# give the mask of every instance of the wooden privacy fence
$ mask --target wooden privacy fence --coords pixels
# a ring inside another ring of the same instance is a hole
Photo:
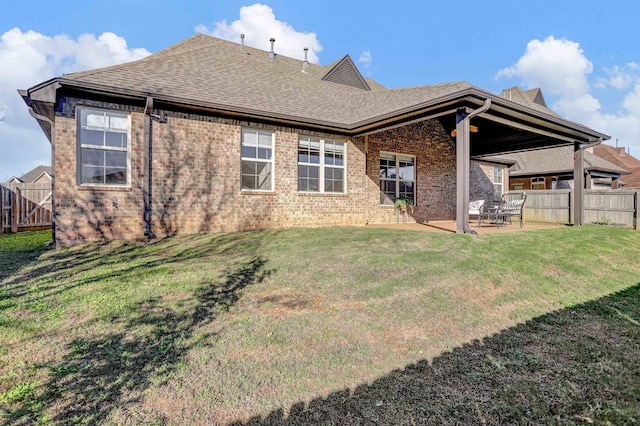
[[[583,212],[583,224],[598,223],[621,226],[629,228],[637,229],[638,205],[638,190],[591,190],[584,191]],[[525,218],[527,221],[572,224],[573,219],[574,194],[572,189],[562,189],[558,190],[544,190],[526,191],[527,197],[525,208]]]
[[[35,230],[50,228],[52,224],[52,189],[50,183],[25,183],[19,184],[0,185],[0,204],[2,207],[2,213],[1,218],[2,226],[0,232],[9,232],[14,233],[22,231]]]

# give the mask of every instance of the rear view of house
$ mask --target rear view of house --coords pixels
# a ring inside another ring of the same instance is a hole
[[[416,206],[410,221],[456,219],[460,233],[466,230],[469,194],[493,197],[496,191],[504,191],[501,172],[506,163],[489,159],[494,155],[544,147],[567,146],[577,148],[609,137],[535,107],[496,95],[462,82],[390,90],[362,75],[348,55],[326,66],[308,64],[301,51],[301,60],[277,55],[277,48],[267,52],[204,35],[197,35],[139,61],[57,77],[20,92],[53,145],[55,236],[60,245],[88,239],[136,238],[190,233],[301,226],[360,225],[397,221],[392,201],[399,196],[411,199]]]

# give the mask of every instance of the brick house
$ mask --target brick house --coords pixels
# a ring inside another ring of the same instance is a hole
[[[494,197],[496,169],[504,169],[506,163],[472,160],[478,157],[550,146],[582,146],[609,136],[527,105],[485,91],[463,82],[390,90],[362,76],[348,55],[325,67],[261,50],[199,34],[139,61],[57,77],[19,92],[51,142],[54,179],[55,239],[59,245],[89,239],[123,239],[191,233],[302,226],[362,225],[397,221],[392,200],[402,195],[414,200],[415,209],[410,221],[455,220],[459,232],[468,231],[468,197]]]
[[[601,144],[593,148],[593,153],[599,157],[628,171],[629,173],[622,178],[622,185],[618,186],[626,189],[631,189],[640,188],[640,160],[634,157],[622,147],[615,147],[604,144]]]
[[[517,165],[509,171],[508,184],[508,190],[535,190],[558,189],[569,189],[574,187],[574,168],[573,159],[574,155],[572,147],[557,147],[509,154],[498,157],[502,160],[513,160]],[[629,175],[628,171],[596,155],[589,149],[584,152],[584,169],[585,173],[584,188],[589,189],[617,189],[621,176]]]

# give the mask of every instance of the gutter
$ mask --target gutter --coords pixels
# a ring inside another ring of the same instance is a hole
[[[53,161],[55,158],[55,122],[46,116],[36,113],[30,104],[30,100],[28,97],[28,111],[31,116],[37,120],[45,122],[49,124],[51,128],[51,137],[49,141],[51,145],[51,158],[52,174],[53,174],[51,182],[51,201],[52,241],[56,243],[56,214],[55,191],[55,162]]]
[[[49,118],[43,115],[41,115],[37,113],[33,110],[33,107],[29,105],[28,107],[28,111],[31,116],[37,120],[43,121],[49,124],[51,128],[52,139],[53,139],[53,135],[55,131],[55,123]],[[52,143],[51,139],[49,143]]]
[[[466,100],[473,103],[482,102],[486,99],[492,100],[497,108],[509,116],[518,119],[518,115],[534,119],[534,121],[524,120],[544,127],[548,126],[552,128],[556,126],[584,135],[609,139],[609,136],[590,129],[583,125],[562,118],[549,115],[475,87],[471,86],[435,98],[370,118],[350,123],[340,123],[323,120],[316,120],[244,107],[236,107],[204,101],[200,101],[168,95],[155,95],[155,100],[178,106],[207,109],[214,112],[288,124],[305,127],[316,127],[343,134],[358,136],[386,129],[384,125],[380,128],[380,123],[386,123],[391,126],[413,116],[427,113],[434,108],[441,108],[454,103]],[[63,86],[83,90],[95,91],[110,96],[118,96],[142,99],[148,97],[148,92],[116,88],[100,84],[81,82],[60,77],[45,82],[31,88],[28,92],[46,90],[49,85],[53,84],[57,87]]]

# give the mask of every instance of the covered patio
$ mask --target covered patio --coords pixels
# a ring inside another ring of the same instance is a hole
[[[573,224],[581,226],[583,215],[582,205],[584,185],[584,150],[611,137],[582,125],[565,119],[548,109],[539,89],[526,91],[516,88],[505,91],[499,95],[468,85],[467,87],[438,97],[414,107],[403,114],[373,123],[367,123],[358,128],[358,135],[367,137],[383,131],[435,118],[453,138],[455,146],[456,176],[456,218],[452,231],[459,233],[478,233],[493,232],[496,226],[476,228],[469,220],[470,161],[508,153],[518,152],[564,146],[571,146],[574,151],[575,200]],[[451,230],[451,223],[444,222],[443,232]],[[416,230],[434,224],[429,220],[429,225],[415,224]],[[525,231],[534,225],[528,224]]]

